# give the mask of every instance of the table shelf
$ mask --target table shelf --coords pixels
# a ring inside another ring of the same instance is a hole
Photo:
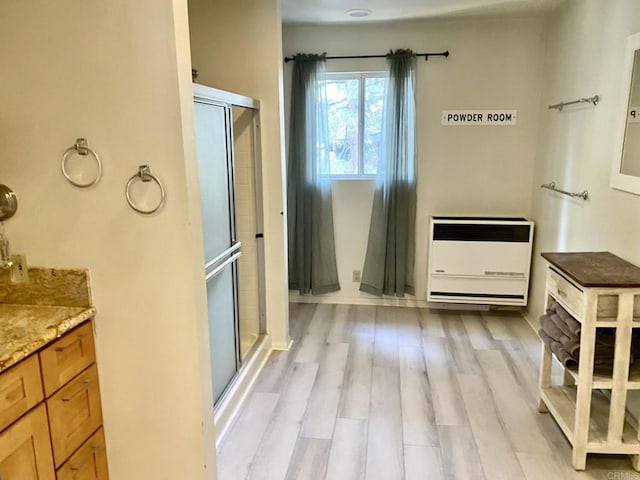
[[[591,389],[613,389],[613,371],[606,371],[595,369],[592,378]],[[629,367],[629,374],[627,378],[626,385],[627,390],[640,390],[640,362],[636,362]],[[565,368],[565,370],[573,379],[577,383],[579,376],[579,371],[573,367]]]
[[[633,455],[640,454],[640,442],[636,428],[630,421],[625,421],[621,442],[609,445],[607,444],[608,430],[609,398],[601,392],[596,392],[592,395],[588,440],[586,444],[587,453],[623,453]],[[573,446],[574,442],[575,411],[577,391],[576,387],[562,386],[555,386],[541,390],[541,397],[544,403],[569,441]]]

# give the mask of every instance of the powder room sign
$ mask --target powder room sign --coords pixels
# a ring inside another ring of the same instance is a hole
[[[470,125],[487,126],[494,125],[511,126],[517,124],[517,110],[442,110],[441,124],[444,126],[466,126]]]

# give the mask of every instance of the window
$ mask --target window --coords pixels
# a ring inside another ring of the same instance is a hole
[[[384,73],[335,73],[327,74],[328,128],[330,164],[331,175],[337,177],[370,177],[376,174],[381,134],[386,77]]]

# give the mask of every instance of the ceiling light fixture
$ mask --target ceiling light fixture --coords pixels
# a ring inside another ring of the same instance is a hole
[[[346,13],[350,16],[356,18],[360,18],[365,17],[371,14],[372,12],[371,10],[363,9],[351,9],[344,12]]]

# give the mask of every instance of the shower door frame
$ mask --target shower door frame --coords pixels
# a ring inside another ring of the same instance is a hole
[[[255,196],[256,248],[257,252],[259,336],[263,337],[267,334],[265,272],[264,221],[263,206],[262,169],[260,123],[260,102],[252,98],[197,84],[193,84],[193,101],[196,102],[215,105],[229,109],[230,129],[227,134],[230,139],[231,150],[230,154],[232,169],[235,164],[234,152],[233,107],[240,107],[249,109],[253,112],[252,119],[254,177],[253,182]],[[216,423],[219,423],[219,410],[223,410],[231,400],[232,393],[245,364],[250,363],[254,355],[261,345],[260,337],[243,362],[240,356],[239,340],[240,341],[239,321],[236,330],[236,356],[237,368],[235,373],[216,402],[214,409],[216,413]],[[235,265],[235,283],[236,297],[238,293],[238,286],[237,265]],[[240,307],[236,298],[236,308]],[[232,175],[232,181],[235,181],[235,175]],[[218,438],[222,432],[218,431]]]

